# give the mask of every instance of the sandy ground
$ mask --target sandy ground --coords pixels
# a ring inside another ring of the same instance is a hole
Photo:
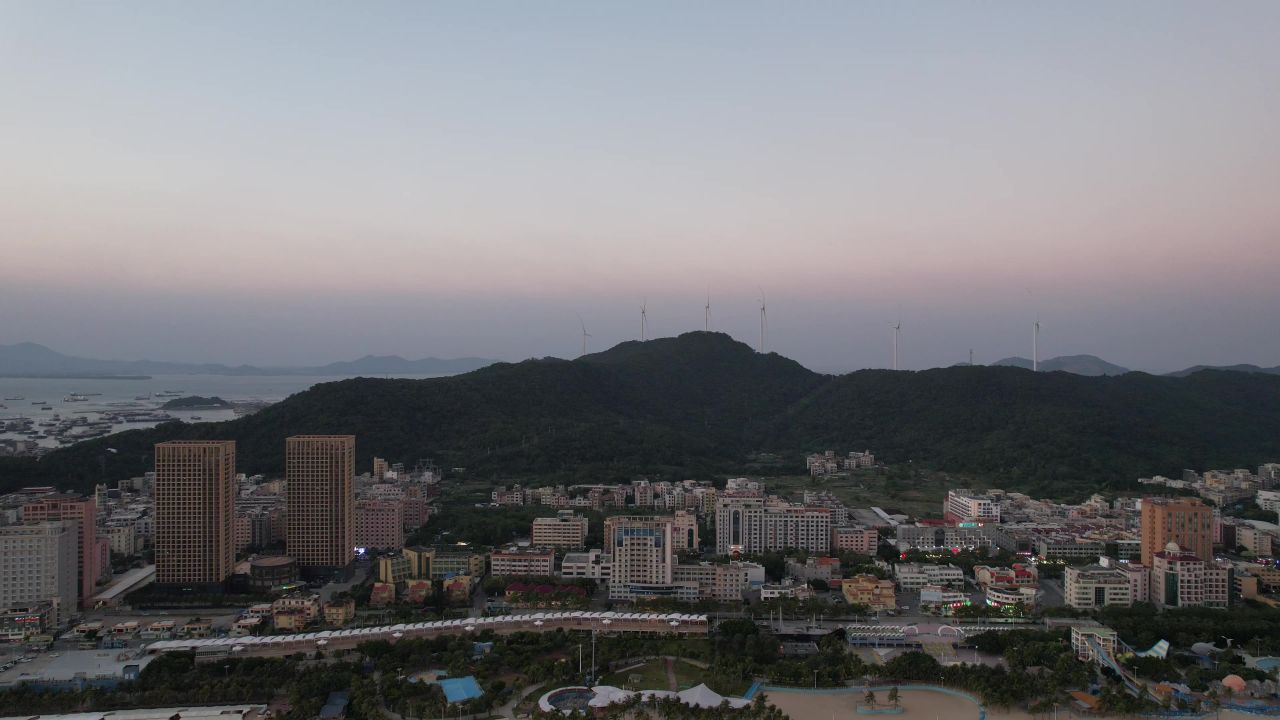
[[[892,720],[977,720],[980,711],[976,705],[943,693],[919,690],[901,690],[900,704],[906,711],[899,715],[858,715],[855,708],[864,700],[861,692],[835,692],[826,694],[806,692],[767,691],[768,700],[794,720],[814,720],[862,718]],[[1000,711],[988,709],[988,717],[992,720],[1031,720],[1031,715],[1017,711]],[[877,691],[877,701],[887,704],[887,691]]]

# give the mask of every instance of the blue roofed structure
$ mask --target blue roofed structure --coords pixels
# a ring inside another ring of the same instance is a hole
[[[464,677],[439,680],[439,685],[444,692],[448,703],[462,702],[483,697],[483,692],[473,675]]]

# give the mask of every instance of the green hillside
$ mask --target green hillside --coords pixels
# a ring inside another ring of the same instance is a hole
[[[319,385],[251,416],[224,423],[177,424],[121,433],[56,451],[40,461],[0,460],[0,487],[42,483],[86,489],[102,477],[122,478],[150,469],[152,444],[170,438],[230,438],[238,442],[238,466],[243,472],[281,472],[285,436],[303,433],[355,433],[361,468],[375,455],[410,463],[429,457],[444,467],[466,467],[469,475],[503,481],[513,478],[616,481],[644,473],[678,479],[744,471],[751,453],[777,452],[799,468],[803,452],[825,449],[870,449],[890,464],[911,461],[944,470],[977,474],[1005,487],[1059,495],[1130,483],[1139,475],[1176,473],[1184,467],[1241,466],[1280,458],[1280,376],[1210,371],[1179,378],[1130,373],[1119,377],[1089,377],[997,367],[957,367],[920,372],[862,371],[840,376],[820,375],[776,354],[762,355],[722,334],[698,332],[668,339],[629,343],[573,361],[549,359],[495,365],[462,375],[422,380],[358,378]]]

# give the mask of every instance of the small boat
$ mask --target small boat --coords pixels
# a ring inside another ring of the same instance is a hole
[[[42,410],[53,410],[52,406],[47,405],[39,407]]]
[[[89,400],[86,396],[76,393],[72,393],[64,397],[63,401],[64,403],[79,402],[86,402]]]
[[[141,401],[150,400],[151,396],[149,395],[144,395],[140,396],[135,396],[134,400],[137,401]]]
[[[48,404],[47,401],[36,401],[31,403],[33,405],[43,405]]]
[[[15,396],[17,397],[7,397],[3,399],[6,401],[20,401],[25,399],[26,398],[19,396]]]

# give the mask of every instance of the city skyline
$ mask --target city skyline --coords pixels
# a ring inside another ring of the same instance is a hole
[[[597,350],[637,337],[642,304],[652,338],[701,328],[709,289],[712,326],[755,346],[760,288],[770,298],[769,348],[821,371],[890,365],[892,324],[902,306],[902,368],[920,368],[1031,353],[1031,324],[1039,316],[1041,357],[1089,353],[1129,367],[1173,371],[1193,364],[1280,363],[1280,339],[1261,332],[1280,298],[1274,242],[1280,218],[1268,191],[1280,184],[1280,148],[1270,137],[1280,115],[1280,60],[1267,31],[1280,16],[1274,3],[1241,3],[1212,11],[1191,3],[1140,4],[1094,12],[1044,7],[961,8],[824,5],[788,12],[766,6],[508,7],[505,12],[390,3],[363,9],[301,5],[101,8],[15,3],[0,9],[0,78],[9,96],[0,148],[0,218],[14,239],[0,270],[0,342],[35,341],[79,356],[294,365],[361,355],[525,357],[577,355],[581,314]]]

